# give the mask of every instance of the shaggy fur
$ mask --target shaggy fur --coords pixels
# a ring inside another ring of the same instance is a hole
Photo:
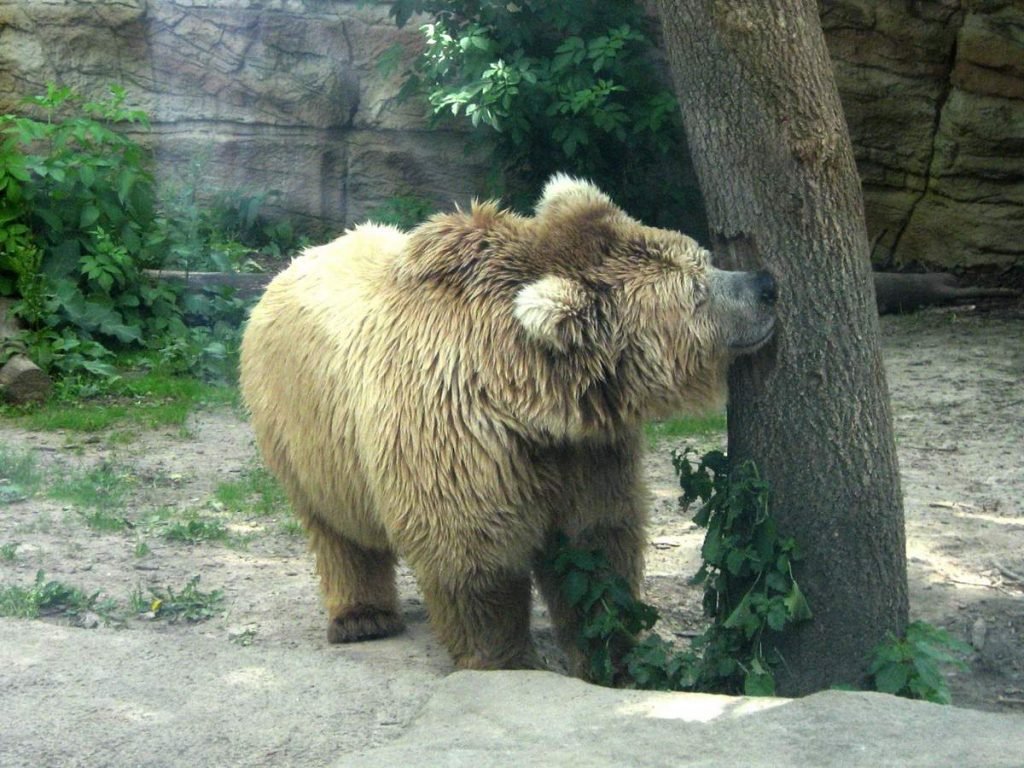
[[[581,671],[573,638],[575,623],[552,574],[542,569],[540,555],[559,530],[579,546],[602,548],[635,589],[641,577],[646,501],[639,470],[641,423],[648,418],[718,402],[730,342],[708,296],[713,282],[706,252],[683,234],[641,226],[590,184],[557,175],[548,185],[533,217],[521,217],[484,202],[465,212],[436,216],[409,235],[385,226],[364,225],[327,245],[310,249],[274,280],[251,316],[242,347],[242,388],[262,454],[283,485],[309,533],[328,609],[330,641],[344,642],[394,634],[402,628],[394,582],[395,558],[403,557],[415,573],[437,633],[460,668],[532,667],[538,664],[529,636],[531,571],[548,603],[560,640]]]

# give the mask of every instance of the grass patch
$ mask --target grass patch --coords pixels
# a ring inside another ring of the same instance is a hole
[[[243,472],[239,480],[225,482],[218,485],[214,492],[215,501],[226,511],[233,514],[254,514],[260,516],[271,516],[288,510],[288,503],[284,492],[277,480],[263,467],[257,465]]]
[[[163,538],[169,541],[195,544],[214,541],[227,542],[231,539],[231,534],[221,522],[213,519],[204,519],[199,517],[173,523],[166,526],[162,532]]]
[[[38,468],[36,455],[31,451],[21,451],[0,446],[0,504],[18,501],[32,496],[39,488],[42,482],[42,474]]]
[[[7,562],[14,562],[17,557],[17,549],[20,545],[20,542],[8,542],[0,546],[0,561]]]
[[[281,523],[280,529],[284,533],[291,536],[303,536],[305,532],[300,522],[295,519],[289,518]]]
[[[672,439],[679,439],[707,435],[725,431],[727,426],[725,412],[719,412],[703,415],[682,417],[668,420],[647,423],[644,429],[649,445],[653,446],[662,441]]]
[[[98,532],[111,533],[118,533],[127,529],[132,526],[125,517],[119,515],[113,514],[101,509],[80,513],[83,521],[91,529]]]
[[[116,439],[128,442],[132,441],[131,427],[150,429],[169,427],[183,428],[188,415],[196,406],[234,404],[238,399],[237,390],[232,387],[208,384],[197,379],[164,372],[158,367],[140,368],[138,361],[118,367],[119,375],[98,385],[84,386],[73,382],[65,385],[55,398],[41,405],[21,406],[0,406],[0,416],[12,417],[21,427],[38,431],[64,430],[74,432],[96,432],[118,427],[121,433]]]
[[[107,620],[116,608],[116,603],[110,599],[100,600],[100,590],[88,595],[78,588],[55,580],[47,580],[44,572],[40,570],[36,575],[35,582],[28,588],[15,585],[0,587],[0,616],[20,618],[36,618],[42,615],[62,614],[72,616],[76,616],[87,611],[92,611]]]
[[[180,512],[172,508],[162,508],[149,515],[143,524],[146,532],[156,535],[167,541],[193,545],[210,542],[223,544],[230,547],[243,547],[249,543],[249,538],[232,533],[227,527],[224,521],[215,517],[203,516],[192,510]],[[136,554],[141,557],[148,552],[148,546],[144,544],[143,555],[139,555],[137,545]]]
[[[120,526],[116,526],[105,519],[113,517],[108,514],[109,510],[121,506],[131,483],[131,477],[105,461],[95,468],[59,479],[50,486],[47,492],[52,498],[63,501],[80,510],[91,510],[92,514],[85,515],[87,524],[101,530],[123,529],[127,524],[122,517]]]

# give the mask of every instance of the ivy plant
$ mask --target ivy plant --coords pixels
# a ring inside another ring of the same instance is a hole
[[[559,540],[549,561],[561,580],[564,595],[580,616],[579,646],[590,661],[590,677],[599,684],[621,684],[641,688],[769,695],[775,693],[774,668],[781,662],[770,641],[770,635],[812,618],[810,609],[792,573],[792,562],[800,557],[794,539],[780,535],[769,512],[769,489],[750,462],[730,471],[726,456],[715,450],[694,461],[689,450],[673,453],[673,462],[679,477],[685,506],[702,501],[693,522],[706,529],[702,555],[704,561],[693,582],[704,585],[703,607],[711,625],[683,651],[652,631],[637,642],[637,636],[652,629],[658,618],[657,609],[637,599],[601,552],[573,549],[564,538]]]

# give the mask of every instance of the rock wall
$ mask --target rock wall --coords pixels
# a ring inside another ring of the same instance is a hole
[[[286,211],[337,228],[355,222],[389,197],[416,192],[443,206],[481,193],[487,158],[466,156],[464,133],[430,130],[420,105],[396,103],[397,80],[380,73],[378,63],[397,42],[408,57],[420,44],[414,24],[398,31],[387,15],[388,4],[310,0],[0,0],[0,112],[16,110],[20,97],[41,92],[48,81],[57,81],[97,98],[111,81],[127,86],[133,105],[149,111],[161,179],[184,180],[197,158],[204,188],[255,193],[277,189]],[[822,17],[864,184],[867,217],[876,262],[887,265],[1024,267],[1024,4],[1018,0],[820,0]]]
[[[822,0],[822,18],[863,181],[869,233],[876,242],[874,260],[884,265],[922,264],[940,267],[1024,267],[1024,4],[1018,0]]]
[[[466,201],[481,188],[485,164],[465,155],[465,135],[448,131],[428,131],[423,106],[396,103],[397,82],[377,71],[383,55],[398,43],[411,55],[419,41],[415,26],[397,31],[384,3],[338,2],[334,0],[0,0],[0,112],[17,111],[20,98],[43,92],[49,80],[70,86],[86,97],[102,97],[111,82],[127,87],[130,106],[143,109],[151,116],[152,132],[143,139],[153,144],[161,180],[178,185],[188,183],[197,163],[200,189],[256,194],[278,189],[284,211],[337,229],[363,218],[366,212],[393,196],[415,193],[444,206]]]

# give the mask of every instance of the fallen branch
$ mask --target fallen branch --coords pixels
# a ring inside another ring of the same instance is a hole
[[[1021,296],[1021,292],[1014,289],[1002,288],[990,288],[973,286],[959,287],[956,276],[946,273],[908,273],[874,272],[874,280],[877,306],[879,314],[901,313],[924,307],[952,303],[980,298],[1015,298]]]
[[[1008,568],[999,562],[997,561],[993,561],[993,565],[1002,576],[1007,579],[1018,584],[1024,585],[1024,576]]]
[[[193,272],[178,270],[159,270],[147,269],[142,271],[146,277],[156,280],[180,283],[184,283],[186,290],[197,291],[226,287],[234,288],[239,296],[252,296],[260,293],[275,275],[268,273]]]

